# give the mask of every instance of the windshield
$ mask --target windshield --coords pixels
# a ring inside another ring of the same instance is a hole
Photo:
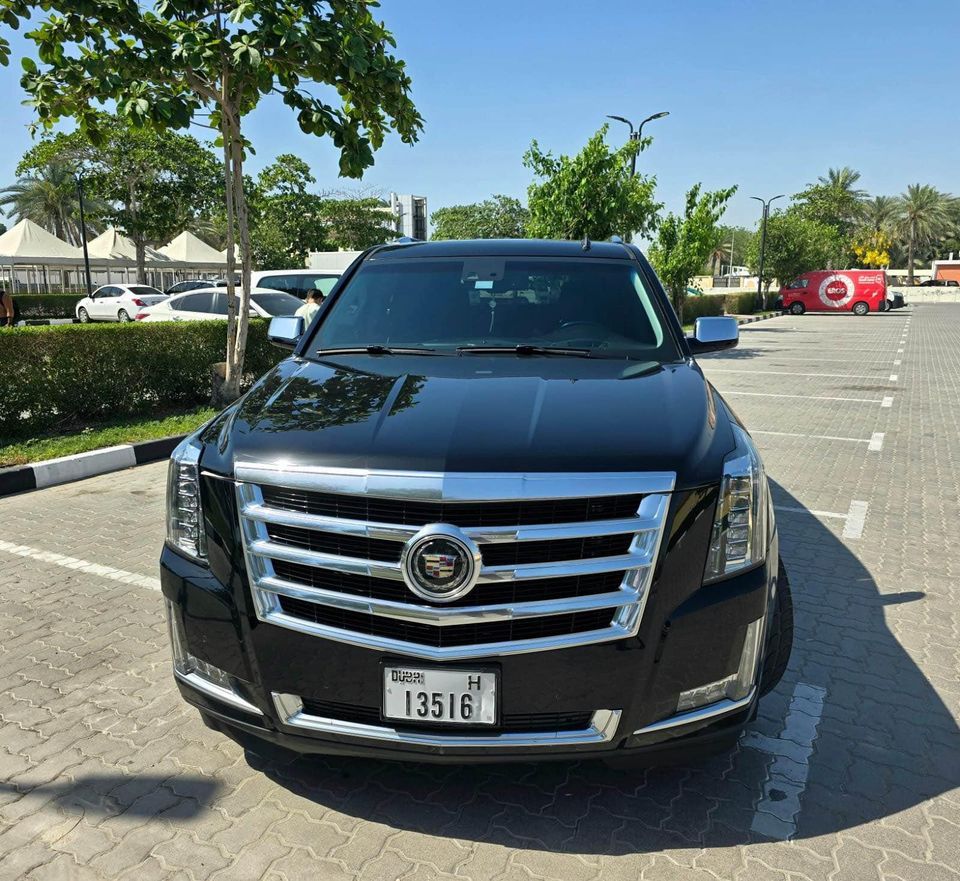
[[[457,351],[476,347],[575,348],[588,350],[593,357],[634,357],[665,362],[680,357],[660,315],[656,299],[646,288],[635,263],[625,260],[481,257],[460,259],[402,260],[366,263],[338,296],[313,340],[313,348],[326,349],[379,346]]]
[[[278,292],[276,293],[256,293],[251,295],[251,300],[270,316],[284,316],[293,315],[299,307],[304,304],[297,297],[284,293]]]

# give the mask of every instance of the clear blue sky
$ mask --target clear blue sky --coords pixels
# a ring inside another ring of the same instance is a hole
[[[949,0],[812,0],[766,3],[731,0],[613,3],[520,0],[468,3],[439,0],[384,0],[378,14],[393,29],[414,81],[414,97],[427,124],[420,143],[411,148],[391,138],[363,180],[363,186],[427,195],[430,209],[504,193],[524,198],[530,177],[520,160],[532,137],[554,152],[575,152],[610,112],[639,120],[655,111],[670,110],[671,117],[647,125],[655,143],[640,158],[641,169],[657,174],[659,199],[675,210],[689,185],[700,180],[709,188],[738,184],[726,220],[753,226],[758,210],[750,195],[792,194],[832,166],[850,165],[863,172],[862,185],[874,194],[899,192],[917,180],[959,193],[957,146],[960,141],[960,117],[955,110],[956,60],[960,45],[960,2]],[[278,101],[269,100],[249,118],[247,132],[257,148],[253,171],[281,152],[296,152],[310,162],[321,187],[355,187],[337,178],[336,154],[328,144],[300,133],[293,118]],[[18,33],[12,40],[15,57],[9,68],[0,68],[5,130],[0,143],[0,185],[12,181],[17,160],[29,143],[30,108],[20,106],[19,56],[30,48]],[[611,138],[622,138],[626,127],[612,123]]]

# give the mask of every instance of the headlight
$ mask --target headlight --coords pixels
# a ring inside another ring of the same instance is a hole
[[[751,439],[741,427],[732,425],[737,447],[725,460],[722,480],[703,583],[723,578],[761,562],[765,558],[767,539],[768,489],[762,463]]]
[[[169,464],[167,492],[167,542],[185,555],[201,562],[206,561],[206,549],[200,493],[199,468],[200,446],[188,437],[174,450]]]

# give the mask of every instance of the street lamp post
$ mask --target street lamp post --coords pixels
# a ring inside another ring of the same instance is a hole
[[[769,208],[771,203],[776,200],[784,197],[784,193],[765,200],[759,197],[749,197],[762,203],[761,235],[761,239],[759,259],[757,296],[762,309],[765,306],[762,289],[765,254],[766,226],[769,214]]]
[[[625,117],[613,115],[608,115],[608,118],[625,123],[629,128],[630,133],[629,140],[639,142],[641,139],[643,126],[648,122],[665,117],[669,115],[669,111],[664,111],[653,114],[642,120],[635,132],[633,123]],[[631,176],[635,176],[636,172],[636,162],[638,149],[631,158]]]
[[[83,177],[82,172],[77,171],[75,177],[77,188],[79,204],[80,222],[80,231],[84,258],[87,295],[89,298],[92,293],[92,287],[91,274],[86,235],[84,206],[83,191]]]

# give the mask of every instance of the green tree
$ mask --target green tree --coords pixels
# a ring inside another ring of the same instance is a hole
[[[530,213],[517,199],[503,195],[494,195],[493,197],[478,203],[450,206],[438,209],[431,216],[433,227],[432,240],[457,239],[524,238]]]
[[[751,230],[741,226],[718,225],[715,240],[707,259],[707,269],[713,275],[719,275],[724,266],[745,265],[748,252],[755,233]]]
[[[185,128],[202,116],[218,133],[223,152],[224,201],[227,233],[228,320],[225,382],[216,395],[226,401],[239,395],[248,325],[251,260],[250,231],[243,167],[249,145],[244,136],[243,121],[265,95],[279,95],[306,134],[330,137],[340,152],[340,174],[359,177],[392,127],[407,143],[415,141],[423,123],[409,96],[410,82],[403,63],[391,54],[393,35],[371,15],[371,4],[362,0],[219,0],[197,4],[184,0],[155,0],[154,4],[104,0],[3,0],[3,21],[13,26],[39,9],[50,15],[27,35],[36,43],[41,66],[26,57],[22,81],[43,127],[48,128],[64,117],[73,117],[93,144],[103,141],[96,107],[114,101],[118,114],[132,124],[164,130]],[[235,236],[240,245],[242,289],[239,303],[233,285]],[[0,45],[0,62],[8,61],[9,46]]]
[[[79,204],[77,186],[72,167],[65,162],[52,160],[38,164],[28,172],[24,168],[15,184],[0,190],[0,205],[19,220],[29,219],[65,241],[75,244],[80,243]],[[85,210],[88,229],[93,230],[91,220],[103,215],[108,207],[98,200],[85,197]]]
[[[617,150],[611,150],[604,141],[608,127],[604,125],[577,155],[556,157],[542,151],[535,140],[524,156],[524,164],[540,179],[528,187],[529,219],[526,236],[538,238],[604,240],[615,234],[626,237],[632,234],[647,235],[655,228],[661,204],[654,201],[655,177],[630,176],[630,159],[651,141],[629,141]]]
[[[951,223],[954,199],[929,185],[914,184],[908,186],[907,191],[899,198],[897,228],[906,243],[907,273],[907,284],[911,286],[914,282],[914,267],[917,249],[928,245],[936,239],[948,233]]]
[[[80,168],[84,170],[85,210],[91,210],[88,198],[96,201],[91,215],[111,224],[135,244],[138,280],[146,283],[145,251],[148,243],[162,245],[191,224],[193,220],[222,198],[222,180],[215,155],[192,137],[171,132],[162,134],[151,128],[135,128],[119,117],[101,114],[97,124],[103,137],[94,145],[82,130],[45,137],[25,154],[18,167],[19,172],[42,168],[54,162],[72,170]]]
[[[686,289],[690,281],[701,269],[708,259],[717,239],[718,228],[717,224],[734,192],[736,187],[701,194],[701,185],[697,184],[688,191],[682,217],[669,212],[659,225],[656,239],[649,249],[650,259],[661,281],[668,292],[677,315],[682,320]]]
[[[363,250],[397,237],[397,233],[390,224],[393,219],[385,202],[377,197],[369,196],[356,198],[351,197],[325,198],[320,201],[319,214],[323,222],[327,246],[331,248],[350,250]]]
[[[843,239],[849,239],[860,224],[867,195],[866,191],[856,186],[861,176],[859,172],[846,166],[838,169],[829,169],[826,176],[821,176],[816,184],[811,184],[803,191],[794,195],[794,209],[809,219],[835,227]],[[850,248],[842,244],[834,258],[838,262],[851,256]]]
[[[762,281],[767,290],[775,278],[782,285],[788,283],[804,272],[828,267],[832,258],[843,245],[843,238],[834,226],[810,219],[802,211],[792,209],[775,213],[768,218],[766,234],[764,268]],[[752,242],[748,257],[752,272],[759,273],[760,234]]]

